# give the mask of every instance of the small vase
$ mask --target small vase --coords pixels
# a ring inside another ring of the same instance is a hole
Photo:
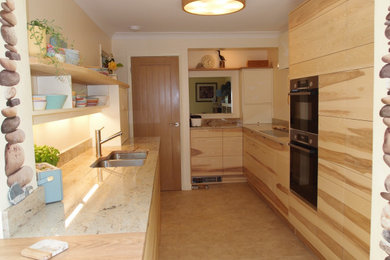
[[[117,74],[109,74],[108,76],[116,80],[117,80]]]

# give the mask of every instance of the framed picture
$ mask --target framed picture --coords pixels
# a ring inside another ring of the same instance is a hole
[[[217,84],[216,82],[214,83],[195,83],[196,87],[196,102],[212,102],[215,100],[216,94]]]

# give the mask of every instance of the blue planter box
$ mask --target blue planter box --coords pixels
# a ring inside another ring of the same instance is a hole
[[[44,187],[45,195],[45,200],[46,204],[61,201],[63,198],[62,172],[61,169],[51,165],[47,163],[36,163],[37,175],[37,179],[38,185]]]

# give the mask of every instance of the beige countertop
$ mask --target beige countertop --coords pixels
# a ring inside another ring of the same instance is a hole
[[[65,236],[142,232],[146,232],[156,169],[158,165],[158,157],[160,138],[137,138],[130,141],[129,145],[118,147],[103,147],[103,156],[114,150],[135,151],[147,151],[148,155],[143,166],[107,168],[89,168],[95,160],[95,150],[91,149],[81,154],[61,167],[63,176],[63,186],[64,198],[62,202],[58,202],[47,205],[27,223],[19,228],[12,238],[23,237]],[[97,189],[86,202],[85,196],[93,189]],[[77,215],[75,208],[81,208]],[[70,215],[75,215],[72,221]]]
[[[272,125],[271,123],[267,124],[258,124],[260,125],[255,124],[251,125],[251,124],[246,125],[248,124],[243,125],[243,128],[253,132],[271,140],[280,143],[286,146],[289,142],[289,134],[290,133],[279,130],[273,130]]]
[[[208,129],[225,129],[238,128],[242,128],[242,125],[223,125],[221,126],[206,126],[194,127],[190,127],[191,130],[195,130]]]

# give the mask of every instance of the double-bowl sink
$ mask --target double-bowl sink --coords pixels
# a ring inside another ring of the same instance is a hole
[[[147,152],[143,152],[123,151],[113,151],[108,155],[104,157],[102,157],[96,160],[90,167],[95,168],[120,167],[137,166],[142,166],[147,156]]]

